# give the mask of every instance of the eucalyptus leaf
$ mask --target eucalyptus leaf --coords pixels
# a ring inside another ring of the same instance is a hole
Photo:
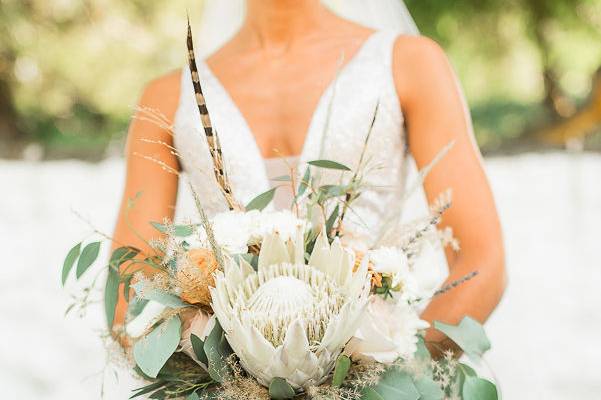
[[[134,360],[144,374],[152,378],[156,378],[159,372],[177,348],[181,338],[181,322],[178,316],[173,316],[159,325],[151,332],[136,342],[133,349]]]
[[[77,264],[76,273],[76,277],[79,279],[94,262],[98,258],[101,242],[94,242],[85,246],[81,253]]]
[[[81,243],[77,243],[74,247],[70,249],[64,261],[62,271],[62,284],[64,285],[73,266],[80,254],[81,247]]]
[[[444,393],[436,382],[433,381],[431,377],[424,375],[414,381],[415,386],[420,394],[419,400],[442,400],[444,397]]]
[[[145,287],[145,282],[140,281],[133,285],[134,290],[135,290],[138,297],[143,299],[155,301],[167,307],[174,308],[178,308],[189,307],[189,305],[181,300],[178,296],[153,288],[149,288]]]
[[[319,187],[319,190],[322,195],[326,198],[338,197],[343,196],[346,194],[348,188],[344,185],[324,185]]]
[[[112,254],[109,263],[109,265],[114,268],[118,268],[124,263],[132,259],[137,256],[140,252],[140,250],[129,246],[126,246],[115,249]]]
[[[131,282],[133,278],[131,275],[126,278],[122,280],[123,284],[123,294],[126,301],[126,302],[130,302]]]
[[[128,305],[128,316],[131,320],[132,319],[136,317],[139,316],[149,302],[148,300],[142,299],[136,296],[133,299]]]
[[[334,227],[334,225],[339,216],[339,212],[340,208],[337,204],[336,207],[328,218],[326,222],[326,233],[329,235],[332,231]]]
[[[478,375],[477,374],[475,370],[471,367],[468,365],[463,363],[459,363],[459,367],[463,372],[465,375],[474,377]]]
[[[370,387],[381,396],[383,400],[420,400],[420,395],[411,377],[407,373],[395,368],[391,368],[382,375],[377,385]]]
[[[421,336],[419,336],[417,344],[417,349],[415,353],[415,357],[417,360],[424,361],[428,364],[431,360],[431,355],[427,347],[426,346],[424,338]]]
[[[259,195],[249,202],[246,206],[246,211],[257,210],[261,211],[266,208],[273,199],[275,195],[277,188],[273,188]]]
[[[344,381],[344,380],[348,374],[351,365],[351,361],[349,357],[345,355],[340,355],[337,360],[332,380],[332,387],[340,387]]]
[[[291,177],[288,175],[283,175],[271,179],[272,181],[285,182],[289,182],[291,181]]]
[[[311,172],[309,167],[307,167],[304,174],[302,179],[299,185],[298,191],[297,198],[303,195],[306,191],[309,186],[311,178]]]
[[[367,388],[363,389],[362,393],[361,400],[385,400],[381,395],[372,388]]]
[[[472,359],[477,359],[482,356],[485,352],[489,350],[491,346],[489,341],[481,324],[469,317],[464,317],[462,321],[457,325],[451,325],[436,321],[434,323],[434,328],[440,331],[446,335],[452,340]]]
[[[173,228],[172,234],[177,237],[186,237],[191,235],[194,233],[195,227],[194,225],[171,225],[171,226],[156,222],[150,222],[151,225],[160,232],[166,234]]]
[[[204,350],[204,341],[203,341],[197,336],[193,334],[190,336],[192,347],[197,359],[205,365],[208,365],[208,361],[207,356]]]
[[[200,398],[196,392],[194,392],[190,394],[186,399],[187,400],[200,400]]]
[[[274,377],[269,386],[269,394],[271,399],[278,400],[293,399],[295,392],[291,385],[284,379],[279,377]]]
[[[225,338],[225,334],[217,319],[214,328],[205,340],[203,348],[208,360],[208,372],[212,379],[220,383],[225,379],[231,375],[231,370],[226,361],[232,351]]]
[[[104,298],[105,313],[107,324],[110,331],[113,326],[117,302],[118,302],[120,279],[120,275],[117,269],[109,267],[107,280],[105,285]]]
[[[473,376],[466,375],[465,380],[462,391],[463,400],[498,400],[498,394],[496,386],[488,380],[480,378]]]
[[[313,161],[309,161],[308,164],[317,167],[328,169],[340,170],[345,171],[350,171],[352,170],[348,167],[340,163],[330,160],[317,160]]]

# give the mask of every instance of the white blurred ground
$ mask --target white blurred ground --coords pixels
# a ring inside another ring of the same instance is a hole
[[[487,360],[498,377],[505,400],[601,399],[601,258],[598,251],[601,247],[601,154],[535,154],[487,159],[487,166],[504,227],[510,283],[503,302],[486,327],[494,346]],[[123,165],[120,160],[109,160],[97,165],[73,161],[34,163],[0,161],[0,251],[4,254],[0,274],[0,399],[64,400],[100,398],[100,382],[104,365],[104,351],[96,331],[104,322],[99,308],[92,309],[83,322],[74,316],[62,317],[70,299],[60,287],[59,272],[64,256],[71,245],[87,236],[91,231],[70,212],[71,208],[81,212],[103,231],[111,232],[121,191]],[[108,391],[107,399],[126,399],[127,392]],[[108,372],[104,374],[110,382],[115,378]]]

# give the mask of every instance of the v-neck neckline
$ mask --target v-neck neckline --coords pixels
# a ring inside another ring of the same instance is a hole
[[[315,123],[316,117],[324,106],[329,96],[330,92],[333,92],[336,84],[341,76],[350,69],[352,65],[359,61],[370,44],[380,31],[374,31],[366,38],[353,55],[341,68],[337,70],[334,77],[323,90],[309,119],[301,148],[300,153],[287,156],[285,157],[295,157],[302,160],[307,150],[307,146],[312,140],[312,132],[315,131]],[[201,60],[201,65],[215,85],[216,89],[232,109],[236,117],[240,120],[245,132],[254,144],[259,156],[263,160],[275,157],[264,157],[262,152],[258,144],[257,138],[243,113],[219,78],[213,72],[205,60]]]

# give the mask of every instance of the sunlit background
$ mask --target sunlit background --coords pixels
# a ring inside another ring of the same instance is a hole
[[[494,347],[487,361],[502,387],[504,399],[594,399],[601,393],[601,290],[601,262],[597,250],[601,223],[601,91],[601,0],[406,0],[407,5],[423,33],[436,39],[447,51],[463,85],[473,115],[477,138],[483,151],[505,230],[510,285],[505,299],[487,326]],[[122,149],[129,118],[146,81],[184,65],[185,16],[188,9],[194,21],[202,14],[201,0],[0,0],[0,247],[8,256],[0,269],[0,383],[4,399],[99,399],[105,354],[96,330],[102,326],[101,313],[93,307],[83,323],[74,316],[62,317],[70,298],[59,288],[59,270],[68,247],[91,232],[70,210],[76,209],[103,231],[111,233],[123,180]]]

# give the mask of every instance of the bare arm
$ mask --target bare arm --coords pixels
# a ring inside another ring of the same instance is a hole
[[[407,124],[410,149],[420,169],[429,163],[442,148],[454,140],[455,144],[447,155],[432,171],[425,181],[425,189],[429,202],[446,189],[452,189],[453,205],[443,216],[443,226],[450,226],[461,244],[461,251],[457,254],[447,251],[450,273],[447,283],[452,282],[474,271],[478,271],[477,277],[456,289],[435,298],[426,309],[422,317],[430,322],[437,320],[457,324],[466,314],[484,323],[499,302],[505,287],[504,254],[501,230],[493,198],[483,167],[480,153],[475,142],[469,114],[456,77],[444,53],[436,43],[424,37],[402,37],[397,40],[394,53],[395,81]],[[445,336],[431,329],[425,339],[430,342],[442,342]],[[430,346],[434,350],[439,346]]]
[[[144,140],[159,141],[172,146],[172,137],[170,131],[154,123],[140,119],[145,117],[143,113],[138,112],[131,123],[126,147],[127,171],[124,191],[114,235],[114,248],[126,245],[138,248],[148,255],[152,255],[152,249],[148,246],[147,241],[157,236],[157,231],[148,223],[152,221],[161,221],[165,218],[173,218],[177,195],[178,176],[168,172],[157,163],[143,157],[148,157],[164,163],[168,167],[179,170],[177,157],[172,154],[167,146],[148,142]],[[163,114],[168,121],[173,121],[179,98],[179,72],[174,72],[150,83],[146,88],[139,103],[140,107],[153,109]],[[124,323],[127,304],[121,287],[115,317],[115,326]],[[133,208],[127,207],[130,200],[139,195]]]

